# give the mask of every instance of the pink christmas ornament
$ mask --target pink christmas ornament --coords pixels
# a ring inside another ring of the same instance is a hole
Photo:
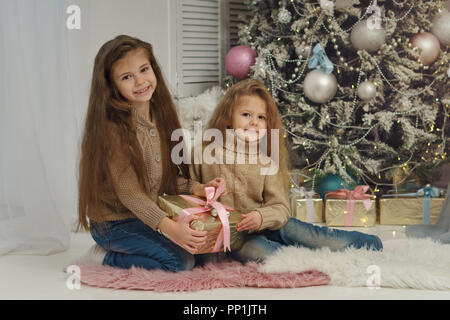
[[[231,48],[226,56],[225,61],[225,65],[227,72],[235,78],[241,80],[247,78],[250,71],[250,67],[255,64],[256,53],[253,49],[247,46],[242,45]]]
[[[440,43],[438,38],[433,34],[429,32],[422,32],[412,37],[411,42],[412,45],[419,48],[421,53],[420,54],[420,60],[423,65],[429,65],[433,63],[438,57],[440,53]]]

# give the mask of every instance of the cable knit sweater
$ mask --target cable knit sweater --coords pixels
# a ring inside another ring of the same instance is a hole
[[[158,131],[155,125],[146,119],[133,109],[132,114],[137,130],[137,137],[143,152],[144,161],[146,165],[146,176],[144,177],[148,186],[150,186],[150,193],[146,193],[141,187],[136,174],[131,164],[122,149],[114,150],[113,155],[107,164],[110,171],[112,179],[111,183],[105,183],[103,192],[101,196],[103,207],[100,212],[89,212],[89,218],[94,221],[98,222],[123,220],[129,218],[138,218],[155,231],[160,221],[168,215],[157,206],[157,199],[162,177],[162,172],[160,139]],[[194,181],[185,179],[181,177],[177,180],[178,189],[180,193],[191,193]],[[112,139],[116,139],[113,135]]]
[[[261,175],[261,168],[268,168],[272,162],[268,157],[264,157],[262,162],[260,156],[256,151],[250,151],[247,145],[246,150],[238,151],[235,145],[232,146],[228,143],[223,146],[223,153],[218,152],[213,158],[224,164],[206,164],[204,160],[202,164],[194,164],[190,167],[192,180],[193,179],[201,183],[205,183],[217,177],[225,178],[227,187],[227,195],[223,196],[219,199],[220,202],[227,205],[244,214],[254,210],[259,212],[262,217],[262,224],[259,230],[270,229],[274,230],[279,229],[287,222],[290,216],[288,195],[284,186],[285,182],[281,177],[280,170],[275,175]],[[227,159],[235,159],[234,163],[228,164]],[[240,161],[238,157],[242,157]],[[241,160],[245,158],[245,162]],[[270,164],[262,164],[270,162]],[[250,162],[252,158],[254,161]]]

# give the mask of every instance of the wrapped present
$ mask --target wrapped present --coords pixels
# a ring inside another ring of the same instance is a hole
[[[293,217],[302,221],[312,223],[319,223],[323,222],[323,203],[322,199],[314,190],[308,191],[303,187],[298,188],[291,188],[290,200],[291,214]]]
[[[445,199],[439,189],[428,185],[424,188],[420,189],[414,193],[400,193],[383,195],[379,201],[380,224],[387,225],[403,225],[426,224],[433,224],[437,221]]]
[[[360,227],[367,227],[374,226],[376,221],[376,214],[375,197],[366,193],[370,186],[363,186],[359,185],[354,188],[354,190],[343,189],[325,193],[325,221],[328,226],[342,226],[347,227],[351,226]]]
[[[181,219],[187,215],[194,214],[200,218],[191,222],[191,228],[201,231],[207,231],[207,239],[205,244],[197,250],[197,254],[209,253],[223,251],[239,250],[245,241],[246,232],[236,232],[236,224],[243,219],[239,212],[235,212],[232,208],[222,205],[217,199],[221,193],[216,191],[212,188],[206,188],[207,196],[206,200],[196,196],[178,195],[169,195],[159,196],[158,201],[160,208],[166,212],[171,219],[176,220]]]

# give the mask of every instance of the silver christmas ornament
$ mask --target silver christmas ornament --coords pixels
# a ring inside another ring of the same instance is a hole
[[[443,11],[439,13],[434,17],[432,22],[433,26],[431,30],[431,31],[440,41],[443,46],[445,46],[450,45],[450,13],[448,10],[444,9]]]
[[[319,103],[325,103],[334,97],[337,91],[337,80],[333,74],[326,74],[322,71],[319,68],[308,73],[304,81],[304,92],[307,98],[314,102]]]
[[[356,50],[365,50],[372,53],[377,51],[385,42],[386,35],[385,31],[382,27],[378,28],[373,28],[370,21],[366,20],[361,21],[354,26],[351,33],[351,42],[353,46]]]
[[[364,101],[368,101],[374,98],[375,98],[377,92],[376,89],[375,85],[371,82],[367,80],[363,82],[362,81],[358,87],[357,93],[359,98]]]

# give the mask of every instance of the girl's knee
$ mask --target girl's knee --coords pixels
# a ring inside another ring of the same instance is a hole
[[[249,240],[242,246],[240,250],[231,253],[232,257],[242,263],[251,262],[249,261],[257,262],[261,262],[265,260],[268,256],[272,254],[281,247],[281,244],[277,242],[269,240],[265,236],[261,235],[255,235],[257,236],[252,236],[250,240]]]
[[[280,235],[282,238],[287,236],[292,233],[295,233],[299,225],[298,222],[301,222],[298,220],[293,218],[289,218],[289,219],[285,224],[279,231]]]
[[[283,243],[287,245],[292,245],[295,243],[301,242],[303,238],[315,233],[314,231],[316,227],[313,225],[294,218],[290,218],[286,224],[279,230],[279,235]]]

